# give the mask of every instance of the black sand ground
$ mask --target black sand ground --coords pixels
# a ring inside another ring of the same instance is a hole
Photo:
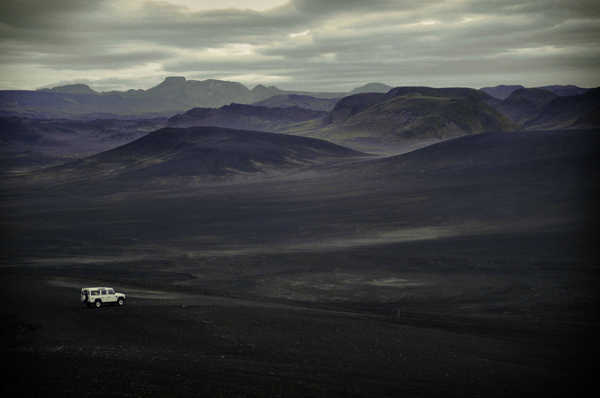
[[[230,185],[170,186],[119,186],[114,183],[39,188],[6,182],[2,201],[3,253],[1,318],[4,359],[11,365],[1,384],[5,394],[25,396],[212,396],[220,397],[381,396],[568,396],[596,389],[593,370],[598,357],[598,255],[594,234],[597,167],[594,162],[596,138],[588,135],[590,150],[518,160],[501,151],[502,165],[455,163],[461,156],[436,157],[437,168],[425,169],[415,155],[406,162],[369,160],[291,176]],[[130,295],[125,308],[86,309],[79,305],[79,288],[96,285],[111,286]]]

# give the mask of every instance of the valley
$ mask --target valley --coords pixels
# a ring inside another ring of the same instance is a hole
[[[213,108],[196,107],[168,118],[40,118],[11,115],[1,119],[4,175],[1,184],[3,302],[0,308],[6,344],[3,351],[13,365],[3,393],[33,395],[59,391],[66,395],[276,397],[333,396],[562,396],[594,386],[591,364],[597,350],[598,256],[595,240],[599,172],[597,163],[598,127],[589,114],[597,102],[594,89],[573,98],[538,89],[515,88],[503,101],[478,90],[463,88],[396,87],[385,92],[356,93],[334,100],[298,94],[277,94],[259,104],[231,104]],[[92,310],[79,305],[81,286],[111,286],[128,294],[127,306]],[[68,95],[92,95],[83,87],[70,87]]]
[[[597,329],[597,255],[592,236],[598,171],[594,158],[598,131],[523,132],[468,135],[393,157],[369,156],[322,141],[283,135],[204,127],[159,130],[129,144],[81,161],[3,180],[3,228],[10,233],[3,243],[3,315],[13,366],[13,388],[33,394],[49,390],[127,394],[253,396],[395,396],[406,393],[433,396],[531,394],[560,395],[592,384],[587,364],[597,347],[591,338]],[[78,305],[80,285],[107,285],[129,293],[127,307],[90,310]],[[107,364],[95,373],[89,362]],[[204,174],[219,178],[197,179]]]

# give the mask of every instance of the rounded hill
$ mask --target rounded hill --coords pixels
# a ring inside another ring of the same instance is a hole
[[[340,100],[327,119],[329,123],[314,135],[324,137],[340,142],[359,137],[382,140],[387,142],[402,141],[414,141],[432,139],[445,139],[464,135],[495,131],[508,131],[514,127],[511,122],[488,104],[491,99],[487,94],[473,89],[460,88],[398,87],[385,94],[375,93],[353,95]]]
[[[230,129],[215,127],[191,127],[189,128],[163,128],[121,147],[75,162],[53,169],[60,174],[118,178],[124,177],[147,178],[183,176],[216,177],[287,169],[309,165],[330,159],[356,156],[362,153],[318,139],[263,132]]]

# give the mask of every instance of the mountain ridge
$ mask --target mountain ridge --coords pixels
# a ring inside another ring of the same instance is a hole
[[[182,76],[169,76],[157,85],[147,89],[99,92],[84,84],[72,84],[37,90],[0,90],[0,114],[9,115],[18,115],[37,118],[86,117],[90,115],[113,118],[121,116],[155,117],[170,116],[197,107],[219,107],[233,103],[248,104],[264,100],[273,96],[290,94],[309,95],[317,98],[330,99],[345,96],[345,92],[313,92],[281,90],[274,86],[257,85],[251,89],[238,82],[213,79],[199,80],[189,80]]]
[[[328,114],[322,111],[316,111],[295,106],[282,108],[232,103],[218,108],[194,108],[182,114],[176,115],[168,119],[168,125],[175,127],[210,126],[250,130],[255,130],[271,132],[277,132],[293,124],[324,117]]]
[[[580,123],[586,122],[588,127],[599,127],[598,120],[591,115],[600,107],[600,87],[587,90],[584,94],[572,96],[558,96],[544,106],[536,116],[525,123],[524,128],[531,130],[557,129],[566,128],[575,128]]]
[[[522,88],[514,91],[496,107],[497,110],[519,125],[523,125],[538,114],[546,104],[558,97],[557,95],[547,90],[536,88]]]
[[[590,89],[588,88],[582,88],[575,85],[551,85],[531,87],[526,87],[522,85],[496,85],[498,86],[482,87],[480,90],[498,99],[503,100],[509,97],[516,90],[527,88],[540,89],[549,91],[559,96],[570,96],[583,94]]]
[[[182,76],[167,76],[162,82],[148,89],[131,89],[124,91],[114,91],[99,92],[84,84],[71,84],[36,90],[0,90],[0,115],[17,115],[35,118],[97,118],[168,117],[196,107],[207,107],[216,108],[233,103],[251,104],[263,101],[275,96],[288,96],[274,101],[276,106],[298,106],[316,110],[330,110],[335,100],[350,95],[366,92],[388,93],[395,89],[383,83],[368,83],[346,92],[312,92],[296,90],[283,90],[273,86],[257,85],[251,89],[238,82],[214,79],[198,80],[189,80]],[[562,86],[552,85],[543,88],[561,95],[568,95],[581,93],[587,90],[573,85]],[[515,90],[523,86],[497,86],[480,89],[482,93],[488,90]],[[496,94],[488,98],[488,103],[499,101]],[[309,96],[317,100],[306,98],[302,101],[292,95]]]
[[[329,99],[331,98],[319,98],[307,95],[293,94],[281,94],[273,96],[261,101],[255,102],[251,105],[270,107],[272,108],[293,107],[297,107],[319,111],[324,111],[328,112],[333,109],[338,100],[337,98]]]

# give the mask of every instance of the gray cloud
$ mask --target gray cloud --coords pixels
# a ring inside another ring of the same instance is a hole
[[[406,0],[372,0],[368,1],[360,0],[330,0],[326,1],[314,0],[293,0],[291,3],[296,10],[301,13],[313,16],[319,16],[337,14],[351,14],[368,12],[372,12],[373,10],[382,11],[390,10],[399,11],[413,10],[422,8],[429,4],[435,3],[435,1],[427,0],[420,1]]]
[[[600,4],[595,0],[510,0],[499,2],[475,0],[460,1],[350,0],[291,0],[285,5],[262,12],[238,9],[194,11],[166,2],[146,2],[136,9],[126,9],[116,0],[89,1],[65,0],[46,2],[4,0],[0,5],[0,72],[3,85],[12,80],[14,88],[28,81],[28,76],[41,70],[48,71],[48,80],[89,80],[105,87],[147,82],[157,82],[166,75],[176,74],[199,78],[239,77],[244,83],[253,84],[263,76],[265,83],[274,83],[281,87],[323,90],[349,88],[368,81],[380,81],[392,84],[483,85],[512,82],[519,83],[600,85],[597,69],[600,44]],[[38,75],[32,85],[49,84]]]
[[[38,61],[48,67],[57,68],[55,69],[67,67],[72,70],[79,70],[100,69],[109,67],[112,68],[121,68],[134,66],[150,62],[158,62],[169,58],[171,53],[164,51],[132,51],[132,52],[96,54],[87,55],[83,57],[73,54],[57,54],[44,56]]]
[[[41,26],[49,26],[56,25],[64,21],[77,16],[76,14],[92,12],[102,7],[106,0],[54,0],[50,1],[28,0],[3,0],[0,3],[0,22],[6,24],[13,26],[23,26],[28,28],[35,29]]]

